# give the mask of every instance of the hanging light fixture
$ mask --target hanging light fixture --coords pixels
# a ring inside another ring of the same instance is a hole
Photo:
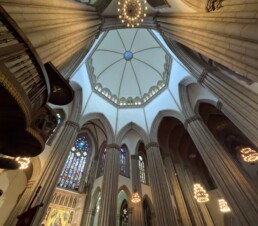
[[[194,197],[197,201],[197,202],[201,203],[208,202],[209,200],[209,196],[205,189],[199,184],[194,184]]]
[[[141,199],[138,193],[136,192],[135,191],[132,195],[132,197],[131,201],[134,203],[138,203],[142,200]]]
[[[220,210],[220,211],[225,213],[226,212],[230,212],[231,210],[228,205],[226,201],[223,199],[219,199],[218,202]]]
[[[119,19],[120,19],[122,23],[126,23],[127,27],[138,27],[141,22],[143,22],[143,21],[147,14],[147,11],[146,0],[144,0],[144,4],[143,2],[142,4],[140,0],[119,0],[118,3],[118,9]]]
[[[22,157],[18,157],[15,159],[20,165],[19,169],[24,170],[22,169],[27,169],[30,163],[30,158]]]
[[[241,151],[240,149],[241,155],[244,161],[249,163],[253,163],[257,161],[258,161],[258,153],[254,150],[248,147],[246,148],[242,148]]]

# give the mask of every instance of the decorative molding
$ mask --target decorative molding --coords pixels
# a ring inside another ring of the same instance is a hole
[[[221,101],[217,101],[216,108],[217,106],[217,109],[221,111],[223,106],[223,103]]]
[[[131,159],[135,159],[138,160],[139,159],[139,155],[131,155]]]
[[[78,123],[70,120],[69,120],[65,122],[65,125],[73,127],[77,130],[75,131],[79,131],[79,129],[80,127]]]
[[[114,143],[112,144],[107,144],[106,148],[107,146],[107,149],[111,149],[114,148],[115,149],[120,150],[120,146]]]
[[[184,123],[185,128],[187,129],[188,125],[193,122],[199,120],[201,120],[201,117],[197,115],[195,115],[191,117],[186,119]]]
[[[212,12],[213,11],[218,10],[224,6],[222,6],[223,0],[208,0],[206,8],[208,12]]]
[[[91,86],[93,91],[105,99],[113,105],[117,107],[128,108],[132,107],[145,106],[151,100],[158,95],[168,87],[170,74],[172,66],[172,57],[155,35],[151,30],[148,30],[149,33],[155,41],[159,44],[160,48],[165,52],[165,57],[164,70],[160,75],[161,79],[157,81],[157,83],[150,87],[146,93],[143,93],[139,96],[120,97],[119,95],[113,94],[111,90],[107,87],[104,87],[98,80],[98,76],[94,74],[95,69],[94,69],[92,57],[97,50],[98,52],[98,48],[107,35],[108,34],[107,30],[102,36],[99,42],[91,53],[87,60],[86,67],[87,65],[87,70],[89,75]],[[136,58],[134,59],[150,67],[154,70],[156,70],[155,68],[145,62]],[[122,58],[113,63],[114,65],[124,59],[123,58]],[[137,78],[136,76],[136,81],[138,81]],[[141,89],[139,87],[140,91],[141,93]],[[108,69],[111,66],[109,65]],[[113,51],[108,50],[111,52]]]
[[[145,148],[146,148],[146,150],[150,149],[151,148],[159,148],[159,144],[156,142],[152,142],[148,144],[147,144]]]

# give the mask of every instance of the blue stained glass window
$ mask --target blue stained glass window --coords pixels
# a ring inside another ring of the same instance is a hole
[[[120,151],[120,174],[126,176],[126,150],[123,148],[121,148]]]
[[[81,180],[85,166],[87,160],[87,156],[89,151],[88,142],[85,136],[76,139],[74,146],[69,153],[69,155],[58,182],[58,186],[64,188],[75,190],[78,190],[80,185]]]

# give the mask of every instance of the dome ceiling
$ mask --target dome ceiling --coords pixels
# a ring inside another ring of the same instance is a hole
[[[106,32],[102,37],[92,53],[90,55],[87,62],[87,66],[92,88],[98,94],[110,101],[114,105],[122,107],[131,107],[140,106],[146,104],[156,96],[167,86],[169,78],[172,63],[172,59],[151,30],[143,29],[121,29]]]

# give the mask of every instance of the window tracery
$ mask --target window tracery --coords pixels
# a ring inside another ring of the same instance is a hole
[[[64,188],[75,190],[78,190],[80,185],[81,180],[86,163],[89,152],[89,147],[88,142],[85,136],[81,137],[80,137],[75,141],[75,145],[72,148],[62,172],[58,182],[58,186]]]
[[[140,182],[145,184],[147,183],[146,176],[146,169],[144,159],[140,154],[139,156],[139,168],[140,178]]]

